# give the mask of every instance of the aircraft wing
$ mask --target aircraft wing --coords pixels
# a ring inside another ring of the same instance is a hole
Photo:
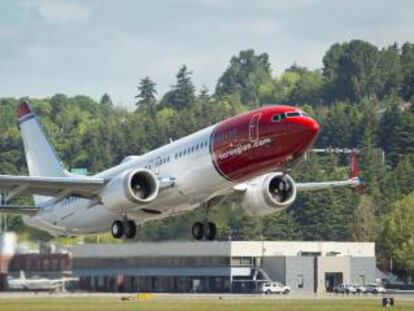
[[[355,150],[351,152],[350,160],[350,164],[348,173],[349,177],[347,180],[339,181],[314,182],[296,183],[297,189],[299,191],[314,191],[334,188],[343,187],[352,187],[358,191],[363,189],[363,185],[359,178],[359,172],[357,156],[357,152]]]
[[[365,187],[364,183],[360,181],[359,174],[359,170],[358,166],[357,153],[353,152],[350,158],[350,163],[348,175],[348,180],[334,181],[312,182],[296,182],[295,184],[298,191],[316,191],[320,190],[336,188],[345,187],[350,187],[357,191],[362,191]],[[237,193],[245,193],[248,189],[248,183],[243,183],[235,186],[233,189]]]
[[[34,206],[27,206],[11,205],[7,204],[9,205],[0,205],[0,213],[6,213],[18,215],[30,215],[30,216],[35,214],[40,210],[38,207]]]
[[[336,181],[318,182],[296,183],[297,189],[299,191],[314,191],[327,189],[350,186],[351,187],[357,187],[362,185],[360,179],[357,177],[342,181]]]
[[[1,191],[7,194],[3,199],[4,201],[8,201],[17,195],[24,194],[34,195],[33,194],[55,197],[61,197],[63,193],[65,196],[75,196],[83,198],[93,198],[105,184],[105,180],[91,177],[90,178],[70,177],[48,177],[26,176],[0,175],[0,191]]]

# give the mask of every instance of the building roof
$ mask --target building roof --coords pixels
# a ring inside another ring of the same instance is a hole
[[[315,242],[301,241],[215,241],[213,242],[161,242],[113,244],[89,244],[77,245],[73,247],[73,258],[91,258],[96,257],[100,258],[121,257],[209,257],[213,256],[222,257],[260,257],[283,256],[297,256],[309,254],[315,254],[323,256],[342,256],[365,257],[375,257],[375,243],[367,242],[329,242],[319,241]]]

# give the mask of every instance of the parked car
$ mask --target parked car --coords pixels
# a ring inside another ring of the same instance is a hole
[[[367,293],[367,289],[365,285],[353,285],[356,289],[357,293]]]
[[[262,289],[262,293],[269,294],[275,293],[280,294],[288,294],[291,292],[291,288],[288,286],[283,285],[282,283],[276,282],[269,282],[271,283],[267,283],[263,284]]]
[[[343,284],[339,284],[333,288],[333,291],[336,293],[344,293],[348,294],[352,293],[353,294],[357,292],[357,289],[352,285]]]
[[[366,285],[367,291],[368,293],[377,294],[381,293],[386,293],[386,289],[381,285],[377,284],[368,284],[370,285]]]

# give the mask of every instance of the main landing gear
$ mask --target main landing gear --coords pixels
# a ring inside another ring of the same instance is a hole
[[[209,206],[207,202],[203,207],[204,211],[204,221],[202,222],[197,222],[193,224],[191,232],[192,232],[192,235],[195,240],[202,240],[203,238],[208,241],[212,241],[216,238],[217,228],[214,222],[208,222],[208,218]]]
[[[217,230],[215,223],[211,222],[207,222],[203,223],[201,222],[197,222],[193,224],[192,229],[192,235],[194,239],[198,240],[202,240],[204,236],[205,241],[206,240],[211,241],[215,239]]]
[[[117,220],[114,221],[111,228],[111,233],[114,238],[118,239],[123,237],[127,239],[133,239],[136,233],[136,225],[134,221],[132,220],[128,220],[126,217],[123,221]]]

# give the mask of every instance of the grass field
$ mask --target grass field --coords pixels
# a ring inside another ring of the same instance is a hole
[[[120,310],[124,311],[133,310],[158,311],[172,310],[177,311],[218,311],[222,310],[259,311],[275,310],[282,311],[343,310],[356,311],[384,310],[379,299],[367,299],[357,300],[353,299],[335,300],[330,299],[322,300],[257,300],[178,300],[158,299],[143,301],[122,301],[118,298],[104,299],[100,298],[90,299],[52,298],[25,298],[21,299],[0,299],[0,310],[15,311],[35,311],[40,310],[44,311],[67,310],[80,311],[87,310],[110,311]],[[395,306],[391,310],[414,310],[414,301],[397,301]]]

